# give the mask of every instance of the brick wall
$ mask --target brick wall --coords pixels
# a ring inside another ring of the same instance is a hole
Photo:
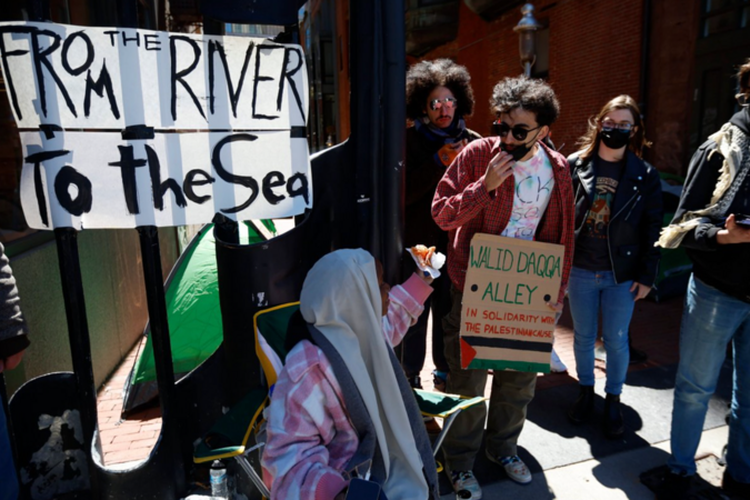
[[[576,139],[585,131],[587,118],[595,113],[612,97],[625,93],[640,101],[639,95],[643,16],[643,0],[546,0],[534,2],[536,19],[549,24],[549,81],[555,90],[561,103],[561,116],[553,128],[553,140],[558,147],[564,144],[562,151],[566,155],[574,152]],[[512,9],[493,21],[485,22],[462,3],[459,18],[459,34],[456,41],[429,52],[424,58],[450,57],[469,68],[477,103],[474,115],[467,122],[469,127],[484,135],[489,134],[489,124],[492,119],[488,104],[493,85],[506,76],[516,76],[522,72],[518,52],[518,35],[512,30],[521,18],[520,9]]]
[[[689,143],[696,43],[698,37],[700,6],[700,2],[685,2],[681,0],[662,0],[653,3],[649,67],[648,103],[649,135],[655,144],[645,157],[660,170],[684,175],[690,158]]]

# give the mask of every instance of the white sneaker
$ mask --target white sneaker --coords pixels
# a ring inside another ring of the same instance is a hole
[[[451,471],[451,477],[457,500],[480,500],[482,497],[482,490],[472,471]]]
[[[491,461],[502,466],[510,479],[520,484],[527,484],[531,482],[532,478],[530,471],[526,465],[517,455],[504,457],[495,457],[488,451],[486,451],[487,458]]]
[[[554,373],[562,373],[568,371],[567,367],[557,354],[553,346],[551,353],[550,367],[550,371]]]

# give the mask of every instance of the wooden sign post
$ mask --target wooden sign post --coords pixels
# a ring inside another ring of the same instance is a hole
[[[556,302],[560,286],[564,248],[560,245],[510,238],[478,233],[473,237],[464,289],[460,335],[462,367],[476,369],[511,369],[530,372],[548,372],[555,324],[555,313],[546,302]]]

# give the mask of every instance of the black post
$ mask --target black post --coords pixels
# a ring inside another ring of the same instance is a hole
[[[28,13],[29,20],[34,21],[42,21],[49,18],[49,0],[27,0],[26,5],[27,5]]]
[[[384,77],[383,86],[383,144],[382,191],[383,195],[382,210],[382,247],[385,279],[392,283],[398,283],[401,272],[401,263],[404,253],[403,238],[405,131],[406,114],[405,109],[405,37],[404,0],[391,0],[382,4],[383,28]]]
[[[380,245],[380,177],[382,166],[382,111],[380,103],[382,88],[382,43],[380,29],[381,0],[362,1],[350,0],[350,38],[351,98],[351,118],[352,130],[350,139],[356,167],[355,193],[357,206],[358,244],[372,253],[377,259],[382,257]],[[404,129],[403,122],[399,128]]]
[[[84,441],[84,449],[91,450],[98,417],[95,384],[93,372],[90,342],[77,241],[77,232],[71,228],[58,228],[54,230],[56,240],[64,303],[66,314],[73,368],[79,400],[79,404]],[[98,479],[94,462],[91,453],[86,453],[93,498],[98,498]],[[100,443],[96,442],[96,447],[100,450]]]
[[[181,441],[181,416],[180,405],[175,387],[175,382],[165,296],[163,283],[158,232],[156,226],[138,226],[137,230],[139,234],[151,334],[162,418],[162,434],[163,442],[160,446],[164,449],[179,451],[179,455],[174,458],[174,463],[172,482],[179,491],[185,483],[185,458],[190,456],[189,443]]]

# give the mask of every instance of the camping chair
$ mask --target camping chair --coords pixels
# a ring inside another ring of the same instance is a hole
[[[299,302],[294,302],[259,311],[255,314],[253,322],[256,339],[256,351],[271,393],[276,382],[278,372],[286,356],[285,343],[287,328],[290,318],[299,308]],[[443,420],[442,430],[433,442],[433,456],[437,456],[440,447],[449,429],[462,410],[483,402],[487,398],[481,396],[472,398],[417,389],[413,389],[420,411],[423,416],[437,417]],[[438,462],[438,471],[442,470],[442,466]]]
[[[210,463],[216,460],[231,458],[235,460],[261,494],[266,498],[270,498],[270,492],[250,460],[252,452],[258,452],[254,457],[259,467],[262,448],[266,442],[258,436],[262,433],[264,420],[263,412],[269,401],[271,390],[264,387],[252,390],[216,422],[195,448],[193,458],[194,464]],[[283,365],[282,361],[285,357],[284,340],[290,317],[299,308],[299,301],[262,310],[254,315],[253,324],[256,353],[261,363],[268,388],[272,388],[276,382],[278,372]],[[251,436],[255,436],[255,445],[248,447]],[[268,334],[259,335],[259,326]]]
[[[216,422],[195,448],[193,456],[193,461],[198,464],[229,458],[234,458],[240,467],[247,475],[253,484],[265,498],[270,498],[270,493],[250,461],[251,452],[257,451],[257,460],[259,465],[261,450],[264,443],[258,443],[248,448],[248,442],[251,436],[256,434],[263,420],[262,413],[268,401],[268,391],[264,388],[258,388],[251,391]]]
[[[247,449],[247,444],[251,435],[261,431],[263,422],[262,413],[275,384],[281,367],[286,356],[285,339],[290,318],[299,308],[299,302],[293,302],[258,311],[254,316],[253,321],[256,354],[260,360],[268,390],[262,389],[253,390],[215,424],[196,448],[193,459],[197,464],[230,457],[235,458],[254,484],[264,496],[268,497],[270,493],[248,459],[251,452],[258,450],[258,458],[264,443],[257,439],[258,444]],[[456,417],[465,409],[485,401],[486,397],[467,398],[460,396],[414,389],[414,393],[422,415],[440,418],[444,421],[442,430],[433,443],[433,456],[436,456],[445,437]],[[438,462],[438,471],[442,471],[442,465]]]

